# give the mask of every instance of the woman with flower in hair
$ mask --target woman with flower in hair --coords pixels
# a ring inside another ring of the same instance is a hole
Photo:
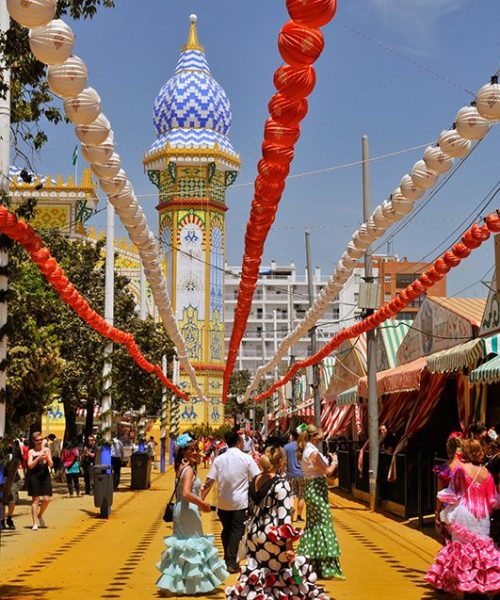
[[[440,551],[424,579],[439,590],[453,593],[474,594],[488,594],[500,591],[500,552],[495,546],[490,536],[490,518],[496,503],[496,491],[493,478],[483,464],[484,454],[479,441],[473,439],[462,442],[462,463],[454,470],[448,487],[439,492],[438,497],[445,505],[439,517],[449,531],[451,538]]]
[[[315,585],[316,575],[304,557],[296,556],[293,547],[293,542],[299,538],[301,532],[292,528],[292,504],[290,483],[285,479],[286,454],[282,447],[268,447],[260,457],[259,464],[261,472],[252,479],[249,485],[249,520],[246,526],[247,533],[246,546],[248,562],[241,569],[237,584],[226,589],[226,600],[246,600],[252,598],[256,600],[281,600],[285,598],[310,600],[314,599],[329,600],[323,589]]]
[[[211,593],[228,577],[225,562],[219,558],[212,535],[204,535],[200,512],[211,512],[211,506],[200,498],[201,482],[196,472],[201,459],[196,439],[187,432],[177,438],[175,460],[176,480],[175,484],[176,502],[174,510],[172,535],[163,539],[166,547],[157,566],[161,573],[156,585],[160,588],[162,595],[190,595]]]
[[[297,550],[306,557],[320,578],[328,578],[345,579],[340,564],[340,549],[335,532],[329,503],[327,477],[331,477],[337,468],[338,462],[336,454],[330,454],[328,460],[320,453],[319,447],[323,439],[323,431],[315,426],[302,424],[300,428],[300,432],[297,444],[297,456],[301,466],[305,481],[306,526]]]

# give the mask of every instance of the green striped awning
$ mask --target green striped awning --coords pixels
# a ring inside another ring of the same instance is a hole
[[[478,338],[439,352],[427,357],[427,369],[433,373],[449,373],[463,370],[464,369],[474,369],[482,359],[486,358],[489,354],[498,354],[500,346],[498,334],[487,338]]]
[[[336,402],[338,406],[343,406],[358,403],[358,386],[356,385],[338,394]]]
[[[398,366],[397,355],[398,350],[411,325],[411,321],[407,320],[395,320],[389,319],[379,327],[379,331],[382,337],[388,360],[389,368],[393,368]]]
[[[332,377],[335,365],[335,356],[329,356],[321,361],[320,382],[320,390],[321,394],[324,394],[328,388]]]
[[[468,379],[473,383],[483,383],[490,384],[500,382],[500,356],[496,356],[471,372]]]

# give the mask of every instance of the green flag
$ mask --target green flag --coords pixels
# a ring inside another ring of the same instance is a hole
[[[78,146],[75,146],[72,157],[72,164],[75,165],[77,164],[78,158]]]

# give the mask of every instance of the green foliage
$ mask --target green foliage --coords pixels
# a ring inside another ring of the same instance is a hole
[[[9,430],[23,429],[31,420],[39,417],[44,407],[54,395],[60,396],[64,404],[70,435],[74,434],[74,420],[76,408],[90,402],[90,406],[101,401],[103,350],[108,341],[83,322],[55,293],[20,246],[16,244],[10,250],[9,275],[9,319],[8,323],[9,349],[7,364],[7,421]],[[70,280],[96,311],[103,315],[105,266],[102,257],[102,242],[95,244],[77,240],[71,240],[54,230],[42,233],[44,240]],[[157,378],[139,368],[122,346],[115,345],[113,360],[113,405],[120,411],[146,404],[147,414],[158,415],[161,399],[161,385]],[[161,363],[162,355],[172,356],[173,348],[162,327],[149,319],[143,322],[137,318],[135,300],[128,289],[129,279],[115,274],[115,325],[133,334],[144,355],[153,363]]]
[[[228,432],[233,428],[232,424],[226,423],[216,428],[212,428],[209,424],[204,424],[194,425],[187,430],[191,433],[198,438],[203,437],[212,436],[216,439],[223,439],[224,435]]]

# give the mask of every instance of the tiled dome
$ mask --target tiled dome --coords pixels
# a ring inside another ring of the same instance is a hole
[[[192,14],[188,41],[181,54],[173,77],[164,84],[154,103],[154,123],[158,136],[151,149],[152,151],[157,150],[169,143],[173,147],[196,148],[213,147],[216,142],[221,149],[232,154],[235,153],[227,137],[232,119],[230,103],[223,89],[212,76],[202,47],[198,42],[196,28],[196,17]]]

